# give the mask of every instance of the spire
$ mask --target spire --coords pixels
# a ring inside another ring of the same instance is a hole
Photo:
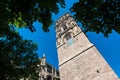
[[[41,65],[44,66],[45,66],[46,61],[46,57],[44,53],[43,56],[41,59]]]

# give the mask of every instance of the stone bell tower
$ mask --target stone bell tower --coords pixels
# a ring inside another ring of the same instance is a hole
[[[56,42],[58,54],[59,60],[59,61],[60,79],[63,80],[118,80],[117,76],[116,75],[112,69],[110,67],[102,56],[96,48],[88,39],[82,31],[75,21],[70,15],[70,14],[67,13],[61,17],[60,18],[57,22],[56,20],[56,38],[57,38]]]

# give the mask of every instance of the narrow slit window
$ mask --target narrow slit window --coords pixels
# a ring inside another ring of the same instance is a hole
[[[99,70],[96,70],[98,74],[99,72],[100,74]]]

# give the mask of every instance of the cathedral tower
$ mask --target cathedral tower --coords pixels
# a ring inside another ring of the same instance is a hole
[[[58,54],[59,60],[59,64],[60,76],[61,80],[118,80],[117,76],[104,59],[93,44],[91,43],[82,31],[75,21],[70,15],[71,14],[66,13],[65,15],[61,17],[57,22],[56,20],[56,36],[57,40],[56,41]]]

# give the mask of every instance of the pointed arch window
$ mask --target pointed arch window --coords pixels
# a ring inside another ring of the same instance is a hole
[[[63,27],[63,30],[66,30],[67,28],[67,26],[65,24]]]

